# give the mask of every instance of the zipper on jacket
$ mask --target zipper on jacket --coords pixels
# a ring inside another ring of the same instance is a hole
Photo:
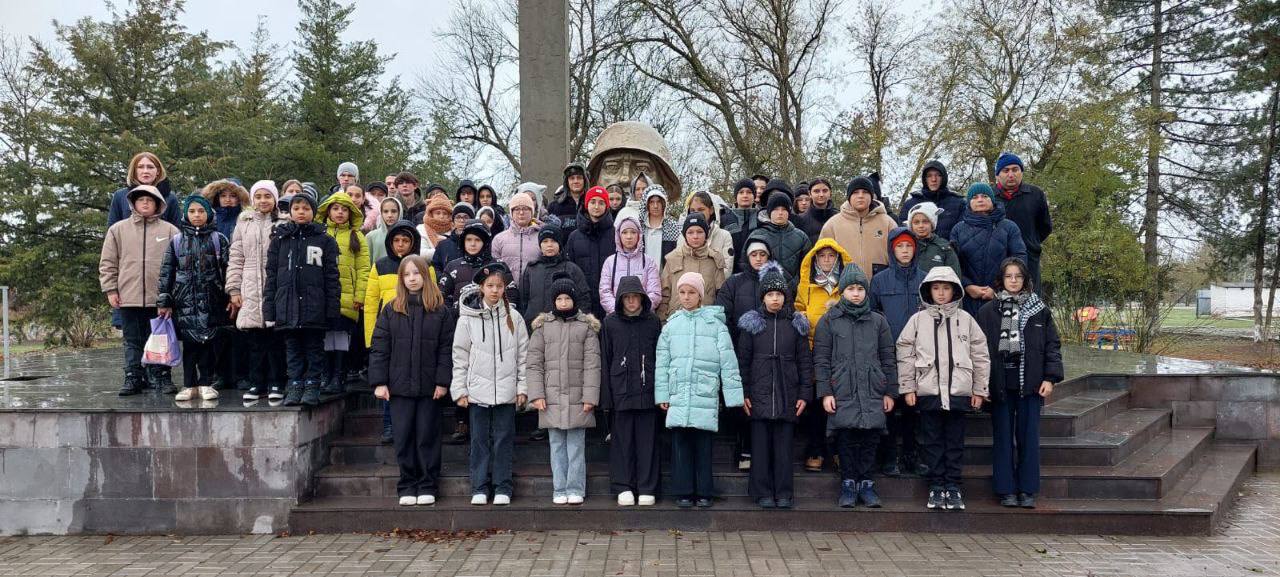
[[[782,392],[782,388],[780,385],[780,376],[779,371],[782,367],[780,360],[775,366],[773,378],[774,393],[772,396],[771,403],[774,417],[778,415],[777,398]],[[780,357],[777,345],[777,327],[779,319],[775,317],[773,324],[773,351],[774,355]]]
[[[149,236],[147,232],[148,221],[144,216],[143,223],[143,250],[142,254],[143,258],[142,293],[142,306],[146,307],[146,285],[145,281],[147,276],[146,271],[146,266],[147,262],[146,255],[146,250],[148,243]],[[117,281],[117,287],[119,286],[118,279]]]

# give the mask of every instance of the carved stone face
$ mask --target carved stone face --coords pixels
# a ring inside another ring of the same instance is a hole
[[[612,184],[619,184],[629,195],[632,181],[637,175],[643,172],[654,181],[650,184],[662,184],[653,176],[656,172],[654,158],[648,153],[630,150],[615,150],[605,154],[602,160],[599,176],[595,185],[607,187]]]

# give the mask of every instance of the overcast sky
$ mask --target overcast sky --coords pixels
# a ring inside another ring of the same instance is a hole
[[[388,66],[388,72],[411,82],[433,61],[437,44],[434,33],[446,23],[451,0],[378,0],[358,2],[345,36],[349,40],[377,38],[380,54],[396,56]],[[272,39],[286,54],[292,47],[291,43],[300,14],[296,0],[188,0],[181,21],[191,31],[207,30],[214,39],[233,43],[235,47],[247,49],[259,15],[265,15]],[[84,17],[107,21],[111,17],[112,7],[103,0],[0,0],[0,30],[9,35],[33,36],[43,41],[54,41],[53,19],[65,25]],[[127,0],[118,0],[115,10],[123,13],[128,5]],[[223,54],[222,58],[234,58],[233,50]]]

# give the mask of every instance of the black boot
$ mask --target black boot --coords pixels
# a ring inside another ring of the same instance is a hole
[[[314,380],[309,380],[305,382],[304,389],[301,400],[302,404],[309,406],[317,406],[320,402],[320,392],[321,386],[319,382]]]
[[[304,387],[302,381],[293,380],[287,384],[285,393],[284,402],[284,406],[296,406],[301,404],[304,391]]]
[[[118,395],[122,397],[135,395],[141,393],[143,386],[143,380],[142,375],[136,372],[126,372],[123,383]]]
[[[324,377],[324,383],[319,393],[326,395],[336,395],[345,392],[346,373],[343,367],[343,358],[346,352],[340,351],[333,351],[328,354],[328,360]]]
[[[172,381],[172,370],[168,367],[154,367],[150,369],[153,382],[163,395],[174,395],[179,391]]]

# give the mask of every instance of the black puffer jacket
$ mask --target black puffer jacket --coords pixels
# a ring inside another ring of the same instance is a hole
[[[436,386],[450,388],[452,376],[452,345],[457,317],[451,308],[443,307],[435,311],[426,311],[419,298],[410,298],[404,314],[396,312],[392,306],[385,306],[379,314],[374,330],[370,352],[368,380],[372,386],[387,385],[393,397],[432,397]],[[447,395],[439,402],[450,403]]]
[[[1013,388],[1022,396],[1037,394],[1041,383],[1047,381],[1056,384],[1064,379],[1064,370],[1062,361],[1060,337],[1048,306],[1038,305],[1038,310],[1022,323],[1021,334],[1023,345],[1020,370],[1022,382],[1011,387],[1005,381],[1004,361],[1006,355],[999,351],[1001,316],[1001,304],[999,300],[992,300],[983,305],[979,311],[976,319],[987,338],[987,346],[991,360],[989,391],[991,402],[1004,402]]]
[[[215,337],[220,328],[231,325],[226,308],[228,297],[224,290],[230,243],[212,224],[197,228],[183,220],[180,236],[168,243],[159,278],[158,307],[171,308],[176,329],[183,340],[204,343]]]
[[[792,220],[794,224],[808,235],[811,243],[815,243],[819,237],[822,229],[826,222],[839,213],[839,208],[834,201],[829,201],[827,208],[820,208],[812,206],[802,214]]]
[[[737,325],[740,329],[736,348],[745,396],[751,401],[751,419],[797,421],[796,400],[812,402],[814,393],[813,378],[813,357],[808,344],[809,323],[806,315],[794,312],[788,304],[779,314],[770,313],[759,307],[742,316]]]
[[[274,322],[277,329],[325,329],[340,316],[340,285],[337,265],[338,247],[334,239],[326,234],[325,226],[317,223],[300,224],[288,222],[278,226],[273,233],[268,253],[266,286],[264,292],[264,321]]]
[[[598,221],[592,221],[585,213],[578,215],[578,226],[569,236],[563,252],[567,258],[576,264],[586,277],[590,293],[589,298],[590,307],[588,311],[598,318],[603,318],[605,313],[599,301],[598,290],[602,268],[606,259],[615,253],[616,249],[613,220],[607,211]]]
[[[635,293],[641,295],[643,302],[640,315],[628,316],[622,313],[622,306],[620,302],[616,312],[605,318],[600,336],[601,340],[601,408],[608,410],[642,410],[655,408],[654,389],[654,374],[657,344],[661,329],[661,322],[651,310],[651,303],[637,276],[625,277],[619,282],[618,295]]]
[[[742,272],[736,273],[727,280],[716,293],[714,304],[723,307],[731,337],[737,342],[739,327],[739,321],[743,316],[759,307],[761,300],[758,290],[761,271],[751,268],[747,255],[743,254],[740,259]],[[768,261],[763,268],[782,269],[775,261]],[[786,300],[790,305],[794,300],[794,289]],[[792,277],[783,272],[789,283],[794,282]]]
[[[559,218],[562,232],[562,236],[559,240],[563,246],[572,231],[576,229],[579,219],[583,217],[580,213],[584,209],[581,200],[590,185],[585,183],[581,196],[576,201],[569,192],[568,177],[571,168],[575,168],[586,174],[586,166],[575,162],[566,166],[561,188],[555,195],[554,199],[547,204],[547,212]]]
[[[518,311],[528,324],[542,312],[551,312],[554,296],[551,292],[551,284],[557,273],[568,275],[579,289],[574,301],[580,303],[579,308],[591,298],[588,292],[594,293],[588,285],[584,274],[580,268],[562,254],[555,257],[541,256],[527,266],[522,276],[523,290],[519,291],[518,299],[509,302],[516,303]]]

